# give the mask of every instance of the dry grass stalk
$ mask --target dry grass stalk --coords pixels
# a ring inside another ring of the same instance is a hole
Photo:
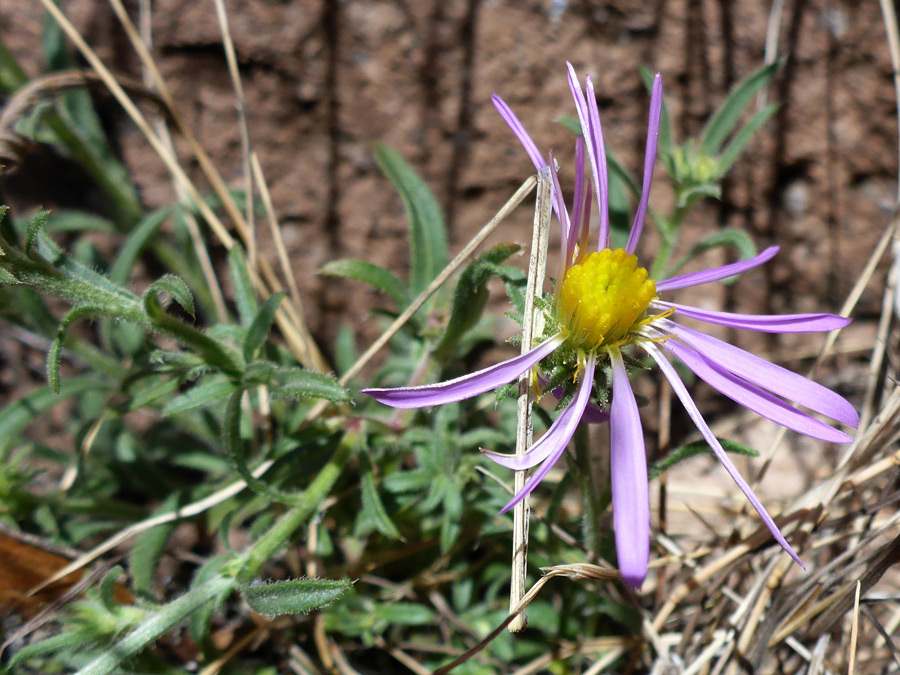
[[[548,170],[539,172],[538,178],[531,252],[528,273],[523,320],[521,353],[525,354],[532,348],[534,336],[540,332],[540,313],[535,311],[535,298],[540,292],[545,277],[551,210],[551,182]],[[530,508],[528,495],[514,507],[511,574],[510,585],[510,613],[518,606],[525,594]],[[529,369],[518,381],[517,428],[515,454],[524,455],[532,445],[533,439],[532,410],[533,400],[532,373]],[[523,612],[518,614],[508,626],[509,631],[514,633],[524,630],[527,624],[527,615]],[[513,494],[522,490],[527,479],[528,471],[515,471]]]

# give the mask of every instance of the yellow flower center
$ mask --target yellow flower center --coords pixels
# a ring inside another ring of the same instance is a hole
[[[570,332],[570,338],[577,347],[593,351],[601,347],[620,343],[639,320],[656,294],[655,282],[648,278],[647,269],[638,266],[636,255],[630,255],[623,249],[605,249],[587,255],[581,263],[574,265],[567,271],[558,295],[559,319]]]

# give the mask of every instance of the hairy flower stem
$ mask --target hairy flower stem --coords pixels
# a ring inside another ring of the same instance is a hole
[[[581,424],[576,430],[573,437],[581,492],[583,504],[583,540],[588,553],[593,556],[599,555],[600,534],[602,530],[600,520],[603,514],[604,509],[601,503],[601,492],[598,488],[594,479],[592,468],[593,463],[591,457],[588,425]]]

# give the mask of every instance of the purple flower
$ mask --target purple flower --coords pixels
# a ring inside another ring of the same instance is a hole
[[[787,399],[854,428],[859,416],[846,400],[823,386],[718,339],[674,322],[673,317],[682,316],[735,328],[775,333],[831,331],[846,326],[850,320],[831,314],[747,315],[705,310],[661,300],[659,294],[718,281],[752,269],[770,260],[779,250],[772,246],[752,259],[656,282],[650,279],[634,254],[644,225],[655,161],[662,102],[662,82],[658,73],[653,82],[641,197],[625,249],[611,249],[605,147],[592,81],[586,77],[586,96],[570,63],[568,77],[584,138],[576,140],[576,181],[572,212],[566,208],[552,156],[547,163],[511,109],[496,95],[492,101],[520,141],[538,170],[549,166],[554,185],[553,204],[562,232],[560,272],[548,323],[558,329],[535,348],[525,354],[477,372],[435,385],[402,388],[362,390],[380,402],[399,408],[419,408],[467,399],[510,383],[551,355],[568,360],[579,377],[574,397],[544,435],[522,457],[484,451],[492,461],[517,471],[538,467],[502,512],[509,510],[533,490],[562,456],[579,423],[605,417],[590,400],[596,368],[611,372],[612,395],[608,411],[610,425],[612,502],[618,562],[622,577],[630,588],[638,589],[646,576],[649,556],[649,504],[646,455],[639,411],[623,360],[623,352],[640,348],[657,363],[700,433],[781,546],[803,567],[799,558],[708,427],[668,357],[674,356],[704,381],[739,404],[787,428],[828,442],[847,443],[851,437],[783,400]],[[593,189],[599,209],[599,240],[596,253],[586,251],[593,191],[584,175],[585,148],[593,176]]]

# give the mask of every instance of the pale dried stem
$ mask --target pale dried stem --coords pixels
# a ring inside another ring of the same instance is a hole
[[[213,301],[217,318],[221,322],[227,322],[228,314],[223,294],[203,237],[196,219],[189,210],[184,210],[182,216],[193,245],[200,267]],[[152,49],[152,26],[150,1],[142,2],[139,5],[140,41],[145,44],[148,50]],[[173,141],[165,117],[154,120],[154,129],[171,157],[177,160]],[[173,188],[179,203],[189,205],[188,195],[180,183],[173,178]],[[148,87],[152,86],[152,76],[147,69],[142,68],[142,80]]]
[[[535,207],[531,254],[529,263],[524,310],[521,354],[531,351],[535,334],[540,330],[539,319],[535,311],[535,297],[540,293],[545,276],[551,211],[551,182],[548,169],[539,172]],[[529,523],[529,496],[526,495],[514,508],[510,594],[510,612],[517,607],[525,593]],[[533,438],[532,409],[533,399],[532,378],[533,374],[530,369],[518,380],[517,427],[515,455],[524,455],[531,446]],[[509,632],[521,632],[527,625],[527,615],[522,611],[508,626]],[[524,488],[528,471],[515,471],[514,482],[514,495]]]
[[[384,650],[416,675],[429,675],[431,671],[423,666],[410,655],[398,648],[387,644],[383,637],[378,636],[375,641],[376,645],[380,648]]]
[[[270,230],[282,273],[286,279],[289,292],[289,300],[294,306],[294,312],[301,322],[304,315],[302,301],[299,289],[288,255],[287,248],[284,243],[280,225],[274,210],[268,186],[257,154],[253,152],[251,156],[251,165],[255,180],[265,209]]]
[[[105,414],[101,414],[92,424],[81,445],[81,461],[77,461],[66,469],[60,480],[58,488],[63,494],[67,493],[73,486],[78,475],[78,468],[83,465],[106,418]]]
[[[895,284],[897,280],[897,265],[894,264],[889,273],[884,294],[875,342],[871,354],[867,384],[860,417],[859,430],[865,430],[874,414],[875,403],[883,389],[883,382],[881,378],[881,371],[886,354],[888,334],[890,329],[894,312]]]
[[[235,94],[235,104],[237,115],[243,165],[244,188],[246,201],[245,210],[245,216],[248,228],[248,264],[256,270],[258,254],[255,222],[254,193],[253,183],[254,175],[251,169],[251,148],[248,123],[246,114],[245,99],[232,36],[230,32],[227,13],[223,0],[214,0],[215,9],[221,32],[226,57],[226,61]]]
[[[879,0],[879,2],[886,31],[891,61],[895,93],[895,106],[898,118],[898,128],[900,128],[900,34],[895,7],[893,3],[886,0]],[[900,206],[900,181],[898,181],[897,202]],[[898,145],[898,164],[900,164],[900,145]]]
[[[861,582],[857,580],[855,589],[854,604],[851,629],[849,652],[849,656],[848,675],[855,675],[856,670],[857,642],[859,622],[859,606],[861,586]]]
[[[764,56],[764,64],[769,65],[774,64],[777,58],[779,37],[784,6],[784,0],[773,0],[770,10],[767,23]],[[764,87],[757,95],[756,102],[757,111],[761,110],[767,105],[768,99],[768,87]]]
[[[199,675],[218,675],[228,662],[244,649],[250,645],[255,639],[268,630],[268,627],[264,625],[258,625],[257,627],[233,643],[224,654],[199,671]]]

